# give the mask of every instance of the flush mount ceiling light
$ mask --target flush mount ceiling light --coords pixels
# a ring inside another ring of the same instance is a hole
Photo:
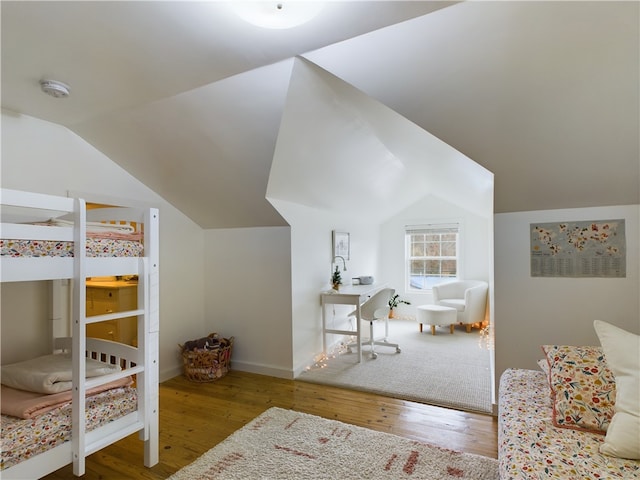
[[[279,29],[285,29],[294,27],[300,25],[309,21],[318,14],[325,5],[325,2],[304,1],[300,0],[293,0],[289,1],[250,1],[252,2],[238,1],[232,2],[232,7],[235,12],[246,21],[253,24],[264,28]]]
[[[69,86],[61,82],[53,80],[41,80],[40,85],[43,92],[47,94],[56,98],[64,98],[69,96],[70,92]]]

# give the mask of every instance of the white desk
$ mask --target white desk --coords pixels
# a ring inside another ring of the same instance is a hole
[[[361,332],[361,312],[360,308],[361,304],[381,289],[386,287],[386,284],[373,284],[371,285],[359,285],[341,286],[339,291],[332,290],[326,291],[321,293],[322,318],[323,342],[323,351],[326,356],[327,352],[327,334],[356,335],[358,347],[358,364],[362,359]],[[348,330],[328,329],[326,318],[326,305],[330,304],[353,305],[356,307],[356,331]]]

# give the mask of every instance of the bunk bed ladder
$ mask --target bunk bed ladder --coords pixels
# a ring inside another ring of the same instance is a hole
[[[86,426],[85,421],[86,387],[85,383],[86,373],[86,252],[86,204],[83,199],[77,198],[74,213],[74,234],[73,311],[72,334],[72,380],[73,384],[72,395],[72,440],[73,472],[77,477],[85,474],[85,444]]]
[[[159,462],[159,392],[158,388],[159,320],[159,250],[158,246],[159,230],[159,215],[157,209],[148,209],[144,217],[145,256],[139,258],[138,275],[138,364],[132,371],[137,374],[138,401],[138,418],[142,425],[140,429],[140,438],[145,442],[144,451],[144,466],[151,467]],[[86,206],[84,200],[78,198],[74,220],[74,265],[72,359],[73,364],[72,425],[73,474],[81,477],[85,472],[85,458],[95,446],[87,445],[85,414],[87,381],[86,376],[86,286],[87,263],[86,258]],[[116,316],[126,316],[129,312],[123,312]],[[102,320],[112,315],[104,315]]]
[[[145,213],[144,226],[145,259],[142,266],[146,275],[142,276],[142,288],[139,287],[139,301],[143,301],[145,314],[142,319],[138,319],[138,338],[143,338],[141,355],[145,362],[145,366],[141,384],[143,391],[140,392],[145,400],[144,422],[145,428],[140,433],[141,440],[144,440],[144,465],[150,467],[158,463],[159,459],[159,376],[158,372],[159,344],[159,213],[157,209],[151,208]]]

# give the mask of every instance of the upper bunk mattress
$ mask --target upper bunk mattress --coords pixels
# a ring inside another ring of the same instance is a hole
[[[136,231],[135,226],[124,222],[117,223],[87,222],[86,241],[86,257],[137,257],[145,255],[142,241],[143,237],[142,232]],[[33,237],[29,239],[0,239],[0,256],[17,257],[74,257],[74,242],[63,240],[49,240],[44,237]],[[57,219],[52,219],[46,222],[39,222],[32,225],[63,227],[73,227],[73,222]],[[37,240],[32,238],[41,238]]]
[[[74,257],[74,243],[64,241],[0,239],[0,256],[19,257]],[[88,237],[86,245],[86,257],[136,257],[143,256],[144,252],[144,248],[142,242],[138,240],[108,239],[106,238],[94,238]]]

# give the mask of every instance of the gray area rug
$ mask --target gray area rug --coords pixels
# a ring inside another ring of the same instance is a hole
[[[485,338],[475,329],[470,333],[466,333],[463,327],[457,326],[454,334],[449,334],[449,327],[437,327],[436,336],[432,335],[427,325],[420,334],[418,323],[411,319],[391,319],[389,326],[389,341],[400,344],[401,354],[390,347],[376,346],[377,359],[370,359],[368,346],[363,347],[363,363],[357,364],[357,349],[350,353],[343,347],[339,347],[300,375],[297,380],[330,385],[371,392],[402,399],[467,411],[492,413],[489,349]],[[384,333],[384,327],[381,323],[376,332]],[[364,336],[368,336],[368,324],[365,324]]]
[[[464,480],[499,480],[497,460],[481,456],[452,451],[401,437],[307,414],[274,407],[253,420],[195,461],[171,476],[168,480],[210,480],[216,478],[228,480],[266,479],[270,480],[289,479],[293,480],[354,479],[394,479],[407,478],[429,480],[453,479]]]

